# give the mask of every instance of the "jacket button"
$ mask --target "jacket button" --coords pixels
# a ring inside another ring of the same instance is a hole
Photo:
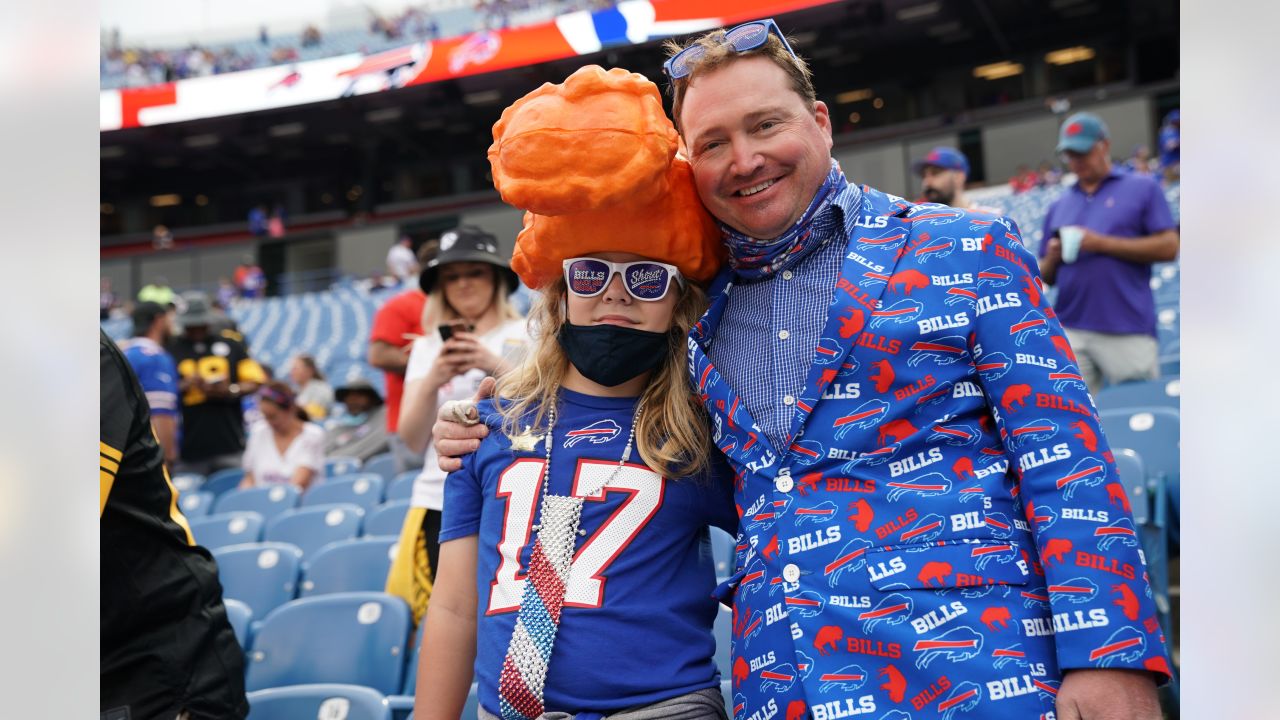
[[[794,583],[798,582],[801,574],[798,566],[794,564],[787,564],[783,569],[783,577],[787,582]]]
[[[785,475],[779,475],[775,480],[775,487],[777,491],[784,493],[790,492],[794,486],[794,482],[791,476],[789,474]]]

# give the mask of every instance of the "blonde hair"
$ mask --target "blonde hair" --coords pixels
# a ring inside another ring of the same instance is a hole
[[[685,362],[688,332],[705,310],[708,303],[705,293],[695,285],[687,282],[681,289],[673,311],[665,361],[654,373],[641,396],[643,412],[636,426],[636,447],[644,463],[665,477],[676,479],[701,473],[707,466],[710,448],[707,414],[701,402],[693,393]],[[518,369],[499,379],[495,395],[502,400],[503,431],[509,435],[519,434],[528,426],[536,433],[546,432],[548,409],[555,405],[561,382],[570,362],[556,339],[565,319],[565,282],[562,276],[544,289],[530,311],[530,326],[538,329],[532,351]]]
[[[443,279],[438,279],[431,292],[427,294],[427,301],[424,305],[421,320],[424,333],[430,334],[438,324],[460,319],[460,314],[449,304],[445,296]],[[508,298],[513,288],[508,287],[507,280],[504,274],[491,264],[485,263],[491,270],[494,286],[494,294],[490,305],[495,308],[499,322],[522,318],[520,314]]]
[[[817,99],[809,66],[801,57],[792,55],[778,37],[769,32],[764,45],[740,53],[724,42],[726,30],[718,29],[704,34],[683,45],[673,39],[667,41],[662,45],[669,58],[697,44],[705,49],[704,55],[688,63],[690,73],[682,78],[668,81],[668,92],[673,97],[672,117],[675,128],[683,134],[680,119],[684,96],[692,79],[699,75],[711,72],[739,59],[756,56],[763,56],[786,71],[792,89],[812,108]]]

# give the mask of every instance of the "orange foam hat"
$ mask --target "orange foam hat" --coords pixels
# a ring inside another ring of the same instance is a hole
[[[528,287],[539,288],[561,275],[563,259],[597,252],[624,251],[673,264],[688,278],[698,282],[709,281],[727,257],[717,225],[698,199],[689,162],[677,154],[678,134],[664,112],[658,88],[641,74],[591,65],[579,69],[561,84],[545,84],[508,106],[493,129],[494,141],[488,151],[495,186],[505,202],[526,211],[510,265]]]

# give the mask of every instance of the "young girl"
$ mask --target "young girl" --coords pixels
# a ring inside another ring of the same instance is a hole
[[[527,284],[543,291],[530,317],[537,334],[525,363],[498,382],[497,396],[477,408],[491,433],[446,482],[438,573],[421,653],[414,718],[459,718],[474,673],[479,684],[480,718],[725,718],[711,630],[717,611],[707,525],[736,530],[731,484],[722,465],[712,467],[706,417],[688,382],[684,360],[687,332],[706,307],[705,295],[692,281],[706,281],[718,257],[718,239],[713,233],[663,234],[669,219],[649,214],[645,227],[605,228],[596,220],[582,225],[557,216],[554,223],[540,224],[534,209],[518,239],[513,266]],[[547,85],[506,112],[494,130],[498,147],[513,110],[530,98],[583,97],[583,72],[594,108],[625,120],[637,95],[661,117],[661,102],[630,73],[583,68],[562,86]],[[569,103],[577,127],[591,126],[592,116]],[[537,122],[548,123],[547,103],[538,103]],[[497,159],[494,178],[508,168]],[[573,142],[551,132],[554,143]],[[691,191],[686,174],[678,187]],[[532,137],[523,126],[515,137]]]

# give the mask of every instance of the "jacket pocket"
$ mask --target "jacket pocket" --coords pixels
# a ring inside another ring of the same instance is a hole
[[[1018,544],[995,540],[960,540],[937,543],[904,544],[879,548],[867,552],[867,572],[871,583],[878,591],[898,590],[955,588],[996,585],[1026,585],[1030,573]]]

